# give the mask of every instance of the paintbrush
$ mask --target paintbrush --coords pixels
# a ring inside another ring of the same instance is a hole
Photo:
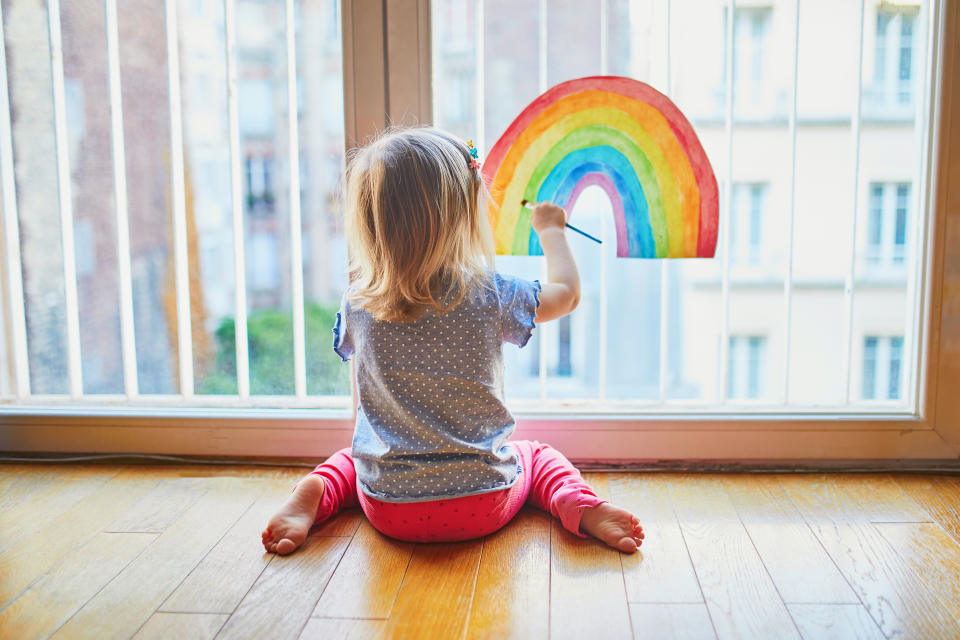
[[[599,244],[603,244],[601,240],[573,226],[566,222],[565,226],[573,231],[582,235],[590,239]],[[534,206],[529,202],[525,199],[521,201],[522,206],[526,207],[528,209],[533,210]]]

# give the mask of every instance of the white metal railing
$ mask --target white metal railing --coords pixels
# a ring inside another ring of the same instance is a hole
[[[60,20],[59,0],[48,0],[47,6],[48,12],[49,44],[51,63],[58,187],[66,314],[67,325],[69,390],[72,398],[78,398],[83,394],[81,363],[79,318],[71,186],[67,141],[62,44]]]
[[[844,313],[845,321],[841,379],[843,383],[842,396],[842,404],[848,404],[850,395],[850,381],[852,368],[853,314],[854,282],[856,263],[857,231],[859,196],[860,188],[859,184],[860,170],[862,100],[863,86],[862,74],[863,64],[864,20],[864,5],[866,0],[858,0],[858,34],[857,43],[858,59],[856,67],[856,84],[855,101],[851,126],[853,134],[854,187],[853,192],[853,213],[851,225],[851,254],[844,289]]]
[[[117,10],[118,0],[104,0],[106,50],[118,260],[121,344],[125,394],[84,396],[83,387],[69,154],[67,147],[60,0],[47,0],[58,188],[67,321],[67,361],[70,401],[106,404],[186,404],[221,406],[349,406],[351,398],[308,396],[306,381],[306,348],[300,190],[299,126],[294,0],[285,0],[286,104],[290,205],[290,267],[293,307],[294,396],[250,396],[242,176],[238,109],[236,0],[224,0],[228,118],[235,286],[236,396],[195,396],[183,132],[178,34],[177,0],[165,0],[174,248],[179,393],[168,395],[139,393],[134,324],[129,220]],[[0,183],[2,188],[4,249],[12,350],[14,399],[23,403],[62,403],[65,396],[33,394],[31,388],[10,111],[6,41],[0,49]],[[720,350],[714,406],[726,405],[730,327],[730,247],[729,224],[732,199],[735,108],[736,2],[728,5],[724,122],[727,150],[721,217],[721,279]],[[783,287],[783,316],[786,330],[780,404],[789,405],[794,260],[793,239],[795,224],[797,168],[797,98],[800,32],[800,0],[793,0],[793,48],[789,128],[790,144],[790,175],[787,267]],[[924,226],[909,238],[914,250],[906,299],[913,304],[904,338],[904,363],[910,383],[902,397],[914,399],[918,385],[916,332],[920,327],[922,291],[919,265],[923,265]],[[659,384],[656,400],[632,403],[637,408],[668,411],[690,403],[669,398],[667,355],[670,334],[668,262],[660,262]],[[865,0],[858,0],[858,46],[856,101],[851,124],[854,173],[852,237],[856,239],[859,207]],[[474,75],[477,147],[485,150],[485,1],[477,0],[474,26],[475,52]],[[854,241],[844,285],[843,386],[841,407],[849,406],[852,359],[856,248]],[[608,268],[606,256],[601,261],[598,401],[607,395],[608,298]],[[600,408],[586,401],[566,403],[547,400],[547,339],[556,337],[555,326],[545,325],[539,343],[539,407]],[[539,92],[548,88],[548,1],[538,0],[537,63]],[[916,187],[911,194],[919,213],[929,207],[928,179],[931,147],[926,138],[918,152]],[[672,1],[664,0],[666,32],[666,92],[672,90]],[[600,74],[608,73],[608,3],[600,1]],[[934,55],[942,3],[934,1],[928,12],[927,60]],[[917,122],[925,122],[931,110],[928,72],[923,100],[917,100]],[[607,221],[602,219],[601,236],[607,241]]]
[[[795,231],[797,154],[797,95],[799,71],[799,40],[800,0],[794,0],[794,49],[792,74],[791,109],[789,117],[790,142],[790,175],[788,235],[786,239],[788,256],[784,284],[784,323],[785,327],[784,350],[784,369],[781,399],[782,404],[789,404],[790,363],[792,324],[792,298],[794,255],[794,244],[793,239]]]
[[[667,401],[667,378],[668,374],[667,361],[667,352],[669,336],[669,264],[666,260],[660,262],[660,314],[659,337],[658,400],[661,405]],[[668,96],[672,94],[672,52],[671,48],[672,38],[672,18],[671,14],[672,4],[671,0],[666,0],[665,23],[665,36],[666,42],[664,59],[666,69],[665,88]]]
[[[166,31],[171,153],[171,171],[173,214],[174,251],[180,395],[187,400],[194,394],[192,320],[190,305],[190,294],[186,210],[185,171],[183,156],[183,133],[177,12],[176,8],[177,0],[166,0]]]
[[[726,170],[723,191],[723,205],[720,211],[719,239],[722,243],[721,303],[720,354],[718,364],[718,381],[716,401],[719,405],[726,403],[728,383],[730,288],[730,220],[733,198],[733,140],[734,102],[734,70],[736,51],[735,29],[736,21],[736,0],[731,0],[727,10],[726,36],[727,41],[725,65],[726,71],[725,104],[725,131],[727,147]]]
[[[245,400],[250,397],[250,384],[248,342],[245,255],[243,208],[243,192],[241,175],[238,100],[238,81],[235,6],[233,0],[226,0],[224,4],[225,16],[225,36],[227,71],[228,122],[230,143],[231,203],[233,238],[235,291],[235,349],[238,395],[240,399]]]
[[[304,288],[303,281],[301,223],[300,180],[298,121],[298,98],[296,64],[294,0],[285,0],[285,26],[287,77],[287,115],[289,139],[288,143],[289,157],[290,238],[291,246],[290,257],[293,309],[295,395],[301,400],[306,397],[305,340]]]
[[[126,165],[119,52],[119,32],[117,10],[117,0],[104,0],[111,125],[111,135],[114,177],[114,190],[117,230],[117,245],[121,323],[121,339],[124,385],[127,398],[131,399],[137,396],[139,391],[134,330],[133,299],[129,218],[126,175]]]

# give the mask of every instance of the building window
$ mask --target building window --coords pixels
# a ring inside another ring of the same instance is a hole
[[[916,75],[914,70],[915,26],[917,15],[917,7],[896,7],[883,3],[877,12],[873,86],[867,92],[872,107],[894,112],[901,111],[908,116],[912,116],[913,94],[913,82]]]
[[[733,188],[731,213],[729,230],[730,240],[731,264],[759,264],[762,253],[763,221],[766,206],[767,184],[759,184],[737,183]]]
[[[866,237],[865,260],[868,266],[901,266],[905,264],[906,248],[906,237],[911,185],[907,183],[871,183],[870,188]]]
[[[862,392],[863,400],[899,400],[901,396],[901,383],[903,340],[903,336],[888,337],[868,336],[864,338],[863,363]]]
[[[732,399],[757,399],[764,395],[763,377],[764,373],[767,341],[765,336],[730,336],[729,341],[727,398]]]
[[[246,188],[246,199],[248,212],[265,214],[272,213],[275,197],[272,186],[272,179],[274,159],[270,156],[247,156],[245,160]],[[304,184],[305,177],[301,174],[301,184]]]
[[[755,117],[769,114],[774,109],[774,79],[769,77],[768,62],[770,55],[769,37],[772,11],[768,8],[746,8],[736,7],[735,12],[736,21],[734,25],[735,55],[733,62],[733,89],[735,114],[739,116]],[[720,61],[723,66],[721,98],[725,101],[728,47],[727,38],[727,20],[728,10],[726,8],[723,21],[724,37],[724,54]]]

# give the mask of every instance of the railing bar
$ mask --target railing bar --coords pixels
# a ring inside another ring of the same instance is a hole
[[[69,385],[70,395],[75,399],[83,394],[80,335],[72,201],[72,177],[70,172],[66,117],[63,64],[62,38],[59,0],[47,0],[50,47],[51,72],[56,150],[61,237],[63,257],[65,303],[67,328]]]
[[[783,383],[781,397],[781,404],[789,404],[790,367],[792,326],[792,289],[793,281],[796,193],[797,151],[797,103],[798,81],[799,39],[799,22],[800,0],[794,0],[794,47],[792,92],[791,97],[792,102],[789,120],[789,128],[791,140],[791,172],[789,198],[789,215],[787,242],[787,265],[784,283],[784,322],[785,326]]]
[[[439,4],[439,0],[434,0],[429,3],[431,28],[435,33],[431,34],[430,39],[430,76],[429,81],[432,83],[434,79],[438,79],[443,75],[439,72],[441,62],[438,54],[440,37]],[[431,120],[430,124],[437,127],[443,127],[445,123],[440,120],[440,92],[431,88]],[[482,146],[477,148],[482,150]]]
[[[729,318],[730,296],[730,252],[731,240],[729,236],[730,220],[732,213],[733,175],[733,125],[734,85],[733,78],[736,43],[734,38],[736,17],[736,1],[730,0],[727,27],[726,91],[725,121],[727,148],[726,189],[724,195],[725,214],[721,221],[723,230],[722,293],[722,299],[720,359],[720,383],[718,391],[718,404],[725,404],[728,396]]]
[[[608,48],[608,0],[600,0],[600,7],[600,71],[601,75],[608,75],[608,57],[609,53]]]
[[[547,0],[538,0],[538,92],[542,94],[548,89],[548,49]]]
[[[4,236],[7,268],[9,303],[11,322],[16,397],[20,400],[26,399],[30,394],[29,362],[27,350],[27,337],[19,233],[18,210],[13,162],[13,151],[9,91],[7,78],[6,43],[0,28],[0,114],[0,179],[2,183]],[[0,27],[4,25],[2,3],[0,3]]]
[[[125,394],[130,400],[138,394],[138,373],[137,369],[133,304],[129,220],[122,99],[122,90],[119,59],[117,0],[104,0],[107,57],[108,65],[111,130],[116,216],[122,358]]]
[[[609,316],[608,309],[609,305],[608,298],[608,221],[605,211],[601,218],[600,238],[602,242],[599,252],[601,263],[599,323],[600,327],[598,343],[598,397],[602,400],[606,398],[607,371],[608,327]]]
[[[235,9],[235,0],[224,0],[225,18],[225,50],[227,73],[227,90],[231,180],[235,294],[235,345],[238,394],[239,398],[247,398],[250,393],[249,356],[245,270],[245,240],[238,107],[238,100]]]
[[[599,323],[600,327],[598,345],[598,397],[602,400],[606,398],[607,371],[608,325],[608,287],[609,283],[608,268],[608,243],[607,234],[608,221],[605,213],[601,217],[601,239],[602,243],[599,251],[601,263]],[[601,0],[600,5],[600,75],[608,75],[608,49],[607,45],[608,31],[608,0]]]
[[[294,4],[293,0],[286,0],[286,16],[285,25],[287,68],[287,95],[289,140],[290,194],[291,283],[293,308],[295,387],[296,396],[302,400],[306,395],[304,294],[302,256],[301,213],[299,167],[298,118]]]
[[[180,392],[185,397],[192,397],[194,390],[191,310],[186,213],[185,173],[183,143],[182,106],[181,102],[178,27],[176,8],[177,0],[166,0],[166,31],[171,151],[171,173],[177,322]]]
[[[542,95],[547,89],[547,0],[538,0],[538,93]],[[540,398],[541,404],[546,403],[547,389],[547,338],[553,336],[551,329],[552,325],[548,324],[541,327],[541,331],[539,343],[539,370]],[[545,258],[540,258],[541,266],[542,282],[547,282],[547,267]]]
[[[853,303],[856,261],[858,207],[860,186],[860,129],[862,105],[862,82],[864,23],[864,0],[859,0],[858,5],[858,53],[856,89],[856,101],[852,121],[854,166],[851,235],[851,254],[845,281],[845,325],[843,349],[843,362],[841,382],[843,386],[842,404],[849,404],[850,398],[852,363]]]
[[[659,338],[659,371],[658,375],[659,389],[659,403],[665,403],[667,394],[667,353],[669,334],[669,283],[668,264],[667,260],[660,260],[660,315]],[[665,87],[668,97],[672,92],[672,62],[671,57],[672,53],[671,40],[672,17],[671,13],[672,5],[671,0],[666,0],[666,11],[665,42],[666,53],[665,57],[666,71]]]
[[[475,46],[476,50],[475,73],[475,88],[476,94],[475,98],[476,112],[476,147],[486,158],[485,125],[485,19],[485,0],[478,0],[476,5],[475,28]]]

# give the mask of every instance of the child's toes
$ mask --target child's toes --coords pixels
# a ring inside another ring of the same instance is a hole
[[[616,548],[620,551],[627,553],[633,553],[637,551],[638,547],[637,541],[630,537],[623,537],[617,542]]]
[[[279,541],[275,546],[275,551],[280,555],[286,555],[292,552],[296,549],[298,545],[288,538],[284,538]]]

